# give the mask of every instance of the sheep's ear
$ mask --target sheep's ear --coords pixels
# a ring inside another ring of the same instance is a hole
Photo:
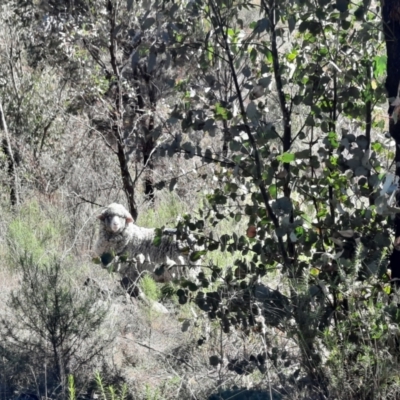
[[[105,217],[105,215],[106,214],[102,213],[98,215],[97,218],[103,221],[104,221]]]
[[[134,221],[134,220],[130,213],[129,212],[126,218],[126,222],[129,223],[133,223]]]

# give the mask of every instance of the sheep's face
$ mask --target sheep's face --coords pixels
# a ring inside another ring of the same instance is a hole
[[[122,231],[126,226],[128,224],[133,222],[133,219],[130,213],[121,205],[115,203],[112,204],[97,217],[102,221],[104,226],[106,230],[112,233],[118,233]]]
[[[106,215],[103,221],[108,231],[115,233],[119,232],[125,228],[126,224],[126,219],[116,215]]]

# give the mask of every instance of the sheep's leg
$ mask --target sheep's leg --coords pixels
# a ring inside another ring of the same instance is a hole
[[[119,272],[123,277],[121,281],[121,285],[127,292],[130,296],[134,297],[138,297],[141,292],[138,286],[138,282],[140,278],[140,273],[138,267],[138,262],[137,257],[131,260],[120,264]]]

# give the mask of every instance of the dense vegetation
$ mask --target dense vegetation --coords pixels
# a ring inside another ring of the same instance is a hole
[[[1,118],[0,185],[0,298],[0,398],[44,397],[76,399],[90,397],[148,399],[395,399],[400,396],[399,319],[396,279],[400,277],[400,222],[396,197],[400,135],[399,112],[400,8],[395,1],[386,0],[382,10],[376,1],[318,0],[196,0],[187,2],[115,0],[65,0],[61,1],[7,0],[0,3],[0,114]],[[190,231],[204,248],[190,257],[203,259],[203,271],[196,281],[183,280],[160,287],[148,276],[140,284],[148,297],[163,303],[171,313],[163,315],[126,295],[116,276],[92,262],[98,209],[113,202],[124,203],[140,225],[152,227],[175,226],[183,236]]]

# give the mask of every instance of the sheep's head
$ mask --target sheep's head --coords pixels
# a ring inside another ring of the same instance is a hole
[[[121,231],[125,228],[128,223],[133,223],[133,219],[130,213],[126,209],[123,205],[115,203],[111,203],[106,209],[104,209],[98,217],[103,223],[105,229],[113,233],[117,233]]]

